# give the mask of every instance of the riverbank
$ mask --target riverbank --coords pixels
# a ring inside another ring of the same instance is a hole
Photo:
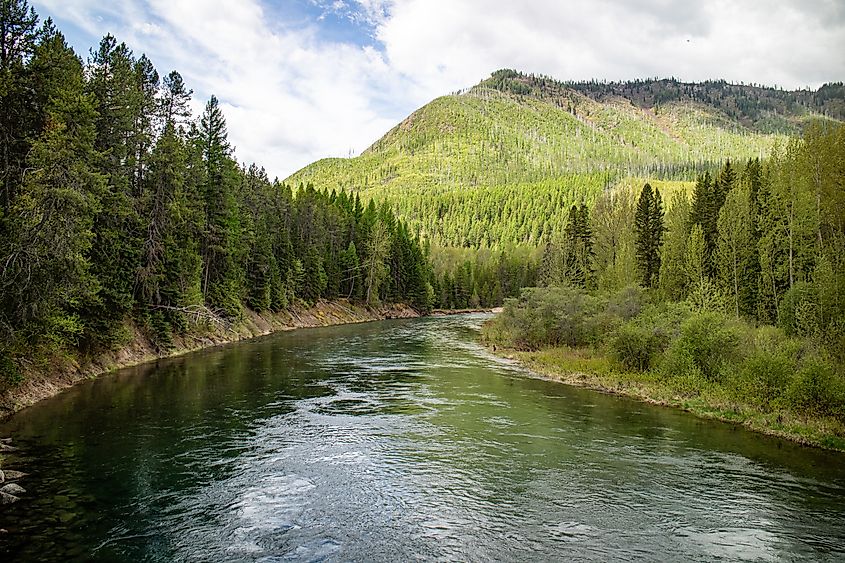
[[[502,311],[503,307],[495,307],[493,308],[480,308],[458,309],[434,309],[429,315],[437,317],[474,313],[498,313]]]
[[[620,370],[609,358],[589,348],[550,347],[533,352],[494,347],[490,350],[498,356],[515,361],[539,377],[562,383],[627,397],[651,404],[681,409],[701,418],[717,420],[738,425],[753,431],[810,446],[845,452],[845,426],[834,417],[800,416],[786,409],[760,410],[752,405],[736,402],[716,386],[695,395],[685,395],[658,373]]]
[[[342,300],[319,302],[312,307],[296,307],[277,313],[245,310],[243,319],[232,327],[197,325],[189,334],[174,336],[172,347],[165,351],[158,351],[146,332],[133,323],[127,323],[128,342],[119,349],[88,359],[68,357],[59,357],[27,371],[22,382],[0,393],[0,419],[5,418],[26,407],[60,392],[80,382],[123,368],[141,364],[162,358],[177,356],[203,349],[266,335],[274,332],[314,327],[361,323],[394,318],[412,318],[420,315],[408,305],[394,304],[374,308]]]

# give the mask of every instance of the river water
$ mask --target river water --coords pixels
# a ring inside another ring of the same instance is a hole
[[[493,357],[475,343],[483,314],[293,331],[130,369],[80,385],[18,414],[0,427],[0,435],[13,435],[21,452],[7,458],[6,467],[26,470],[24,501],[0,509],[0,560],[191,561],[632,560],[841,560],[845,557],[845,456],[793,445],[683,413],[528,377],[521,369]]]

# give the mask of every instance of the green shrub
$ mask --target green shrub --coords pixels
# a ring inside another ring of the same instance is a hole
[[[666,347],[666,337],[662,332],[652,327],[629,321],[619,327],[611,338],[608,345],[612,357],[627,369],[641,371],[645,371],[651,368],[655,360]]]
[[[148,320],[150,331],[150,335],[153,343],[159,351],[170,350],[173,346],[173,329],[168,318],[167,311],[158,310],[150,311]]]
[[[765,409],[771,408],[785,392],[795,368],[794,361],[785,354],[781,354],[764,351],[755,351],[741,363],[735,371],[731,373],[728,382],[731,392],[735,397]]]
[[[23,375],[17,364],[5,353],[0,349],[0,388],[10,386],[16,385],[23,381]]]
[[[680,334],[671,344],[662,368],[665,374],[670,377],[682,376],[686,372],[694,371],[709,381],[719,381],[724,364],[734,361],[739,341],[738,332],[722,314],[709,312],[703,312],[691,316],[680,324]]]
[[[548,288],[525,288],[519,299],[506,301],[503,312],[486,325],[483,330],[483,337],[486,341],[523,350],[534,350],[547,346],[567,345],[572,346],[581,346],[594,342],[599,334],[595,319],[604,306],[603,301],[579,289],[564,287],[552,287]]]
[[[617,317],[623,321],[627,321],[640,315],[646,304],[645,292],[640,286],[629,286],[613,294],[608,300],[605,310],[608,316]]]
[[[780,330],[771,325],[749,330],[749,338],[742,344],[744,349],[748,350],[746,357],[736,365],[728,367],[724,383],[730,394],[737,399],[767,410],[779,406],[783,403],[786,390],[793,376],[798,369],[799,362],[804,352],[804,344],[800,340],[788,337]]]
[[[831,363],[819,358],[813,358],[808,360],[796,375],[788,391],[788,400],[790,405],[795,411],[824,416],[834,416],[845,421],[845,382],[840,374],[838,374]]]

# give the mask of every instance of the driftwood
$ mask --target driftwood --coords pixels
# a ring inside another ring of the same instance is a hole
[[[208,307],[200,305],[185,306],[151,305],[150,308],[155,309],[174,311],[181,313],[190,319],[194,324],[198,324],[202,321],[210,322],[226,330],[232,330],[232,323],[224,315],[222,311],[216,311]]]

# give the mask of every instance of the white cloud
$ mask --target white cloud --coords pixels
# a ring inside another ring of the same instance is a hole
[[[718,0],[707,2],[680,0],[583,0],[536,2],[515,2],[507,0],[394,0],[390,17],[380,24],[377,36],[384,44],[392,69],[411,75],[430,91],[446,91],[472,83],[494,68],[510,67],[554,76],[561,79],[628,79],[659,76],[674,76],[689,80],[723,78],[734,81],[774,84],[795,88],[840,79],[845,75],[845,59],[835,54],[845,52],[845,30],[842,5],[835,0],[818,0],[811,5],[800,0],[774,3],[763,0]]]
[[[393,90],[391,72],[374,49],[321,41],[314,27],[282,32],[272,30],[261,5],[253,0],[234,3],[226,0],[150,0],[146,2],[122,0],[122,6],[113,5],[107,10],[100,10],[89,0],[42,0],[38,5],[39,11],[58,18],[60,27],[63,19],[96,36],[110,32],[129,45],[137,54],[146,53],[153,61],[162,75],[176,68],[196,93],[195,109],[199,110],[211,93],[218,96],[227,119],[230,139],[240,160],[264,165],[270,174],[284,178],[298,168],[324,156],[347,156],[351,150],[359,152],[391,127],[398,116],[381,116],[373,101],[381,98],[385,89]]]
[[[689,81],[716,78],[793,87],[812,86],[845,77],[845,59],[835,54],[845,52],[845,7],[837,0],[796,0],[774,4],[764,0],[715,0],[707,3],[678,0],[525,0],[303,0],[364,33],[369,29],[374,40],[348,44],[327,39],[322,20],[296,26],[284,7],[270,8],[259,0],[111,0],[32,0],[42,15],[53,15],[61,29],[66,21],[95,39],[110,31],[137,53],[146,52],[162,74],[177,69],[196,92],[198,109],[213,92],[221,99],[238,159],[265,165],[271,174],[283,177],[319,157],[344,155],[365,148],[407,113],[436,96],[474,84],[495,69],[509,67],[566,79],[623,79],[657,76],[675,76]]]

